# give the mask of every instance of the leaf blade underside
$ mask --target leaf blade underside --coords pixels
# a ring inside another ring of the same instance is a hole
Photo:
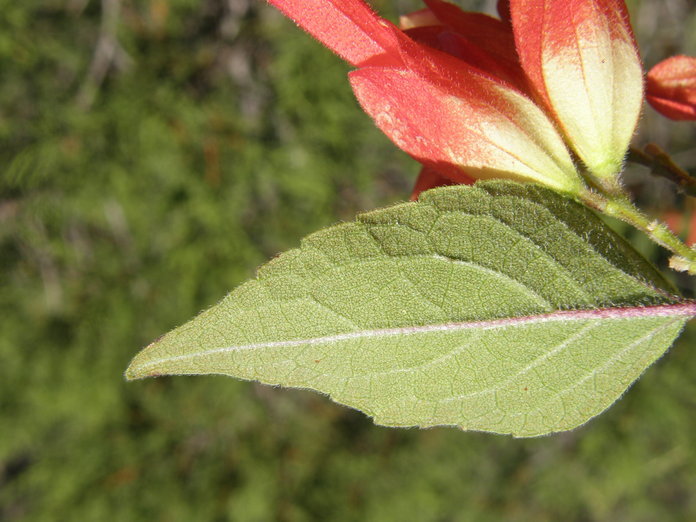
[[[653,362],[664,353],[696,310],[694,304],[680,302],[655,270],[588,210],[542,187],[490,181],[471,187],[448,187],[427,192],[417,201],[361,215],[356,222],[332,227],[304,239],[301,248],[283,254],[260,269],[257,279],[240,286],[220,303],[146,348],[133,361],[126,374],[129,379],[166,374],[224,374],[270,384],[314,389],[374,417],[376,423],[394,426],[454,425],[466,429],[531,436],[574,428],[608,407]]]

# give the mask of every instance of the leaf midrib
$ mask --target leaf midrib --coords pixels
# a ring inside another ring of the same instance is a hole
[[[503,329],[522,325],[552,322],[592,320],[604,319],[611,320],[664,317],[682,317],[686,318],[696,316],[696,301],[690,301],[685,303],[638,307],[607,308],[588,310],[566,310],[530,316],[494,319],[490,320],[446,323],[394,328],[365,330],[312,338],[264,342],[218,348],[182,355],[152,360],[138,367],[137,377],[135,369],[129,371],[127,377],[131,379],[141,377],[147,368],[153,368],[165,363],[187,360],[219,354],[261,349],[293,347],[347,341],[366,338],[405,336],[432,333],[471,330],[482,330]]]

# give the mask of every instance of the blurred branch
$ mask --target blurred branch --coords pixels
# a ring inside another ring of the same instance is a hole
[[[251,0],[227,0],[225,3],[225,11],[223,19],[220,25],[220,31],[223,36],[228,39],[231,40],[237,37],[240,31],[244,18],[250,10],[252,2]]]
[[[90,0],[69,0],[67,4],[67,10],[73,13],[79,14],[83,12]]]
[[[696,179],[683,169],[677,165],[667,153],[656,144],[650,143],[645,146],[643,150],[635,147],[630,148],[628,156],[628,161],[646,166],[650,169],[651,174],[665,178],[679,186],[685,193],[691,196],[696,196]]]
[[[117,36],[117,31],[120,14],[121,0],[101,0],[101,22],[98,40],[92,58],[89,69],[76,98],[76,103],[81,109],[86,110],[90,108],[94,102],[99,89],[111,67],[115,65],[123,68],[129,65],[130,59],[118,43]]]

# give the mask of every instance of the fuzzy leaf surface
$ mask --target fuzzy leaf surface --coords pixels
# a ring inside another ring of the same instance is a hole
[[[426,427],[442,425],[521,436],[534,436],[575,428],[606,409],[671,345],[688,319],[696,314],[696,304],[676,298],[658,272],[589,210],[545,188],[496,181],[440,188],[422,194],[420,200],[359,215],[355,222],[334,226],[305,238],[300,248],[286,252],[259,269],[257,278],[240,286],[218,304],[151,344],[135,357],[125,375],[130,379],[169,374],[222,374],[273,385],[313,389],[329,395],[335,401],[363,411],[381,425]]]

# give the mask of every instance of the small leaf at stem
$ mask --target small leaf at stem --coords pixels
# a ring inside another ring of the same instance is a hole
[[[644,370],[668,349],[688,319],[696,314],[696,304],[675,298],[658,272],[589,210],[542,187],[497,181],[436,189],[422,194],[420,200],[364,214],[354,222],[332,227],[306,238],[299,249],[286,252],[260,269],[257,278],[238,288],[217,305],[150,345],[135,358],[125,375],[130,379],[169,374],[223,374],[275,385],[308,388],[329,394],[335,401],[362,410],[380,424],[391,426],[455,425],[463,429],[532,436],[576,428],[611,405]]]

